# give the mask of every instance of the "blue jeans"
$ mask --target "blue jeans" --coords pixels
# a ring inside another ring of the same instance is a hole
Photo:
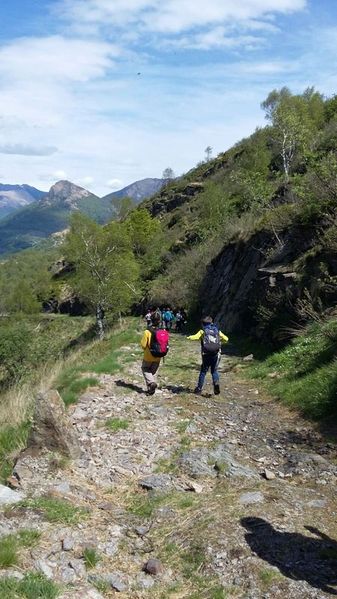
[[[214,354],[202,354],[202,364],[200,369],[200,373],[198,383],[198,388],[202,389],[204,384],[206,375],[210,367],[211,368],[211,372],[214,385],[219,383],[219,374],[217,370],[220,360],[220,353]]]

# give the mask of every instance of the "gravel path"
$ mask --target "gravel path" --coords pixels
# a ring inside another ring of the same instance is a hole
[[[64,499],[87,511],[77,524],[49,523],[41,510],[15,507],[0,515],[0,536],[26,528],[37,528],[43,533],[37,546],[22,553],[20,568],[12,568],[1,573],[20,576],[27,570],[36,569],[62,585],[62,599],[97,599],[118,593],[127,598],[190,598],[315,599],[337,595],[336,452],[334,444],[327,442],[313,426],[270,399],[252,384],[241,379],[237,358],[223,357],[221,368],[221,396],[212,396],[210,385],[200,397],[191,393],[197,379],[198,348],[181,337],[174,337],[170,353],[160,371],[158,393],[150,398],[143,391],[138,348],[126,348],[123,368],[117,376],[101,375],[99,387],[86,392],[68,413],[82,449],[81,458],[68,464],[61,463],[47,451],[41,455],[23,454],[17,465],[23,492],[36,498],[46,495]],[[94,568],[87,570],[83,556],[86,548],[94,549],[100,559]],[[134,362],[129,362],[130,353],[135,353]]]

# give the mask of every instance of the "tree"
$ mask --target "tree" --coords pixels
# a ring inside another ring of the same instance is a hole
[[[175,178],[175,174],[172,168],[168,167],[163,171],[162,175],[162,179],[165,179],[172,180]]]
[[[209,162],[211,160],[212,156],[213,148],[211,146],[207,146],[205,149],[205,156],[206,162]]]
[[[149,212],[145,209],[140,208],[131,212],[127,217],[124,223],[130,237],[132,249],[136,258],[140,265],[141,274],[146,277],[150,274],[149,273],[155,270],[160,263],[163,249],[163,237],[160,222],[156,219],[152,218]]]
[[[81,213],[75,213],[72,217],[70,229],[64,247],[65,258],[75,266],[76,272],[73,285],[80,298],[84,300],[91,308],[95,314],[98,333],[101,339],[104,335],[103,318],[106,311],[116,315],[127,310],[138,295],[135,286],[138,280],[138,266],[132,252],[131,243],[126,227],[119,223],[113,222],[103,228]]]
[[[313,88],[309,88],[301,95],[292,95],[290,91],[287,87],[283,87],[280,91],[274,89],[260,106],[266,111],[266,117],[271,123],[273,127],[272,138],[280,153],[286,181],[288,181],[292,165],[296,156],[302,155],[305,158],[314,140],[314,136],[324,117],[324,108],[323,99],[321,95],[315,92]]]

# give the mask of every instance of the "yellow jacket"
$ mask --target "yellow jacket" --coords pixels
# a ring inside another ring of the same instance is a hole
[[[143,334],[143,336],[140,343],[142,348],[144,351],[144,355],[143,357],[144,361],[151,362],[160,362],[161,358],[159,357],[154,357],[151,353],[149,347],[150,347],[151,339],[151,333],[149,330],[145,330]]]
[[[200,329],[196,334],[188,336],[187,339],[192,340],[201,340],[204,335],[204,330]],[[220,331],[219,330],[219,335],[221,340],[225,343],[229,342],[229,338]]]

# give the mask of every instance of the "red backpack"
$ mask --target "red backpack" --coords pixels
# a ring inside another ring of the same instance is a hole
[[[161,329],[151,329],[151,339],[149,349],[153,357],[164,357],[168,353],[169,347],[169,334],[167,330]]]

